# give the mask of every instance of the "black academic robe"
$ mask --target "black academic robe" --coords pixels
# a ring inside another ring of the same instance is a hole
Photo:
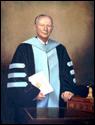
[[[20,69],[18,68],[9,69],[9,73],[15,72],[24,72],[28,75],[26,77],[22,78],[12,78],[8,79],[8,82],[21,81],[25,81],[29,84],[25,87],[12,87],[8,88],[8,102],[11,108],[12,107],[16,108],[25,107],[36,107],[37,101],[33,99],[39,94],[40,90],[32,85],[28,80],[28,76],[35,74],[35,68],[34,57],[32,47],[30,44],[25,43],[21,43],[17,48],[17,49],[13,57],[11,64],[14,63],[23,63],[25,64],[25,68]],[[63,45],[59,44],[56,48],[58,56],[59,63],[59,67],[60,85],[60,94],[65,91],[70,91],[74,93],[75,95],[79,95],[83,97],[86,97],[88,92],[88,89],[84,86],[80,86],[73,82],[73,78],[75,78],[75,76],[70,74],[70,70],[73,69],[73,66],[68,67],[67,64],[67,62],[71,61],[71,60],[68,54],[66,49]],[[63,107],[67,105],[66,104],[61,98],[61,96],[60,95],[59,107]]]

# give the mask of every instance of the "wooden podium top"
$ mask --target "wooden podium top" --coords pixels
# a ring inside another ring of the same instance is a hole
[[[77,96],[74,97],[71,98],[73,99],[70,99],[67,103],[67,108],[69,109],[73,109],[74,110],[75,109],[81,111],[90,112],[94,112],[94,98],[87,98],[89,97],[85,98]]]
[[[52,123],[53,124],[79,124],[81,123],[86,124],[90,123],[90,124],[94,122],[94,113],[92,112],[88,112],[71,109],[59,108],[40,108],[37,110],[33,108],[22,108],[21,110],[20,108],[18,115],[19,119],[19,123],[28,124],[48,124]]]

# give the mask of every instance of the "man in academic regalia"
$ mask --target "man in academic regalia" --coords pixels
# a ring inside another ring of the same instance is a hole
[[[37,36],[31,38],[21,43],[18,47],[14,55],[11,63],[9,66],[8,81],[7,85],[8,91],[8,100],[12,106],[17,108],[24,107],[37,107],[35,108],[44,107],[63,107],[65,106],[67,101],[73,97],[71,96],[78,95],[79,95],[83,97],[86,97],[88,92],[86,87],[82,85],[82,87],[77,85],[75,76],[75,72],[73,68],[73,63],[68,54],[66,49],[63,45],[56,41],[49,38],[50,35],[53,29],[53,20],[50,16],[46,15],[40,15],[35,18],[35,27],[37,35]],[[33,75],[42,71],[43,71],[48,80],[52,87],[53,87],[54,91],[46,95],[43,94],[40,90],[40,89],[31,84],[29,80],[29,76]]]

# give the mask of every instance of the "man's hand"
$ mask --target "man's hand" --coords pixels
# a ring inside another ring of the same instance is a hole
[[[45,96],[44,94],[40,92],[37,96],[36,99],[38,100],[42,100],[46,97]]]
[[[66,91],[61,94],[61,98],[66,102],[72,98],[73,95],[74,97],[74,93],[73,93],[69,91]]]

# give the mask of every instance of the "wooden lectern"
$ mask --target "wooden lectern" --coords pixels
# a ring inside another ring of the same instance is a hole
[[[77,96],[72,97],[72,99],[67,102],[67,108],[70,109],[76,109],[82,111],[90,112],[94,112],[94,99],[92,95],[92,89],[93,88],[89,87],[89,92],[87,97],[85,98]]]

